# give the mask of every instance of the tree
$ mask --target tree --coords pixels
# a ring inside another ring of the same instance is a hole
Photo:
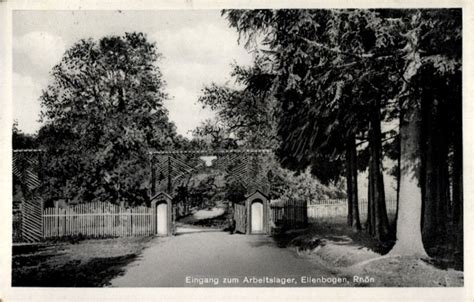
[[[260,85],[271,85],[271,80],[274,75],[268,75],[262,68],[262,63],[257,59],[251,68],[235,66],[232,75],[237,85],[245,87],[243,88],[233,88],[211,84],[203,89],[199,101],[204,106],[216,112],[216,120],[212,122],[207,122],[197,129],[200,134],[215,135],[219,132],[221,136],[225,136],[227,141],[232,140],[239,145],[252,148],[272,148],[276,145],[275,102],[272,96],[271,87],[267,86],[263,89],[259,87],[252,86],[257,77]]]
[[[346,169],[347,191],[348,209],[347,224],[352,227],[356,230],[361,230],[361,226],[359,213],[358,200],[358,193],[357,170],[357,155],[356,142],[355,137],[351,137],[353,138],[349,138],[347,145],[346,158]]]
[[[48,152],[46,179],[49,197],[54,198],[58,196],[65,197],[81,202],[96,200],[109,200],[113,202],[124,200],[134,203],[147,201],[148,179],[149,170],[147,166],[149,149],[164,149],[177,141],[175,127],[168,119],[167,112],[162,104],[166,96],[163,90],[165,84],[157,64],[160,57],[155,44],[148,42],[145,35],[140,33],[127,33],[123,36],[108,36],[96,41],[91,39],[81,40],[66,51],[61,61],[52,70],[53,81],[41,97],[42,109],[42,118],[47,122],[39,133],[39,140]]]
[[[440,121],[433,122],[430,116],[423,118],[423,107],[430,106],[433,116],[437,115],[439,102],[447,101],[454,110],[452,116],[455,120],[460,118],[458,108],[461,101],[460,95],[461,51],[461,10],[449,9],[451,10],[417,10],[408,15],[405,34],[406,45],[403,49],[404,53],[405,69],[404,77],[405,84],[400,94],[401,108],[400,129],[401,159],[400,194],[397,224],[397,241],[390,253],[397,255],[426,256],[421,236],[422,205],[426,213],[425,218],[432,219],[446,214],[441,212],[443,208],[438,206],[443,202],[433,192],[440,184],[432,179],[439,180],[447,177],[446,173],[434,173],[428,165],[432,164],[436,166],[443,165],[442,158],[432,158],[432,150],[427,151],[423,166],[422,147],[423,137],[422,129],[428,126],[430,133]],[[454,97],[449,97],[442,93],[433,93],[433,88],[441,84],[441,89],[452,88],[449,94]],[[426,227],[433,233],[431,220]],[[461,130],[453,125],[453,130],[457,133]],[[440,76],[445,78],[442,82],[436,81]],[[425,228],[425,237],[430,237]],[[422,192],[423,183],[427,184]],[[440,151],[441,155],[446,151]],[[433,207],[438,210],[432,211]]]
[[[306,165],[322,154],[331,155],[336,160],[344,153],[341,147],[354,135],[367,132],[370,152],[369,171],[370,195],[373,200],[370,208],[375,217],[373,224],[375,237],[382,239],[387,232],[386,214],[382,178],[380,120],[399,116],[400,172],[397,229],[397,241],[392,254],[426,256],[421,238],[422,194],[419,181],[421,173],[421,125],[420,102],[431,83],[420,84],[421,67],[433,66],[436,72],[447,75],[446,80],[453,79],[460,69],[459,43],[461,35],[459,10],[257,10],[248,11],[234,10],[224,12],[232,26],[248,38],[247,46],[262,36],[268,54],[275,63],[275,94],[282,112],[278,124],[278,133],[285,151],[280,154],[289,154],[295,161]],[[432,72],[427,74],[428,80],[435,76]],[[346,169],[352,169],[348,161]],[[435,186],[429,184],[430,191]]]
[[[202,147],[198,149],[212,149],[216,150],[223,149],[233,149],[237,147],[237,141],[231,137],[231,135],[225,125],[224,125],[218,120],[207,119],[203,122],[197,127],[193,131],[193,140],[197,142],[202,141],[206,147]]]
[[[274,63],[276,97],[279,101],[280,117],[278,125],[278,134],[281,142],[279,154],[284,155],[283,162],[292,162],[298,166],[303,167],[322,158],[329,158],[333,161],[340,160],[345,149],[352,145],[353,137],[367,128],[370,121],[370,137],[374,137],[369,145],[372,151],[370,174],[374,176],[373,195],[376,204],[374,234],[378,239],[386,237],[388,226],[381,174],[380,137],[380,106],[374,106],[379,100],[372,94],[364,92],[386,88],[372,83],[374,76],[371,67],[375,64],[383,65],[383,62],[373,62],[373,57],[382,60],[382,55],[388,48],[379,31],[380,21],[375,12],[359,10],[330,11],[326,10],[279,10],[275,11],[258,10],[254,11],[234,11],[226,12],[231,25],[235,27],[242,34],[248,34],[250,40],[260,33],[266,36],[264,40]],[[357,189],[356,178],[350,176],[348,190]],[[350,207],[352,210],[352,199],[356,196],[355,192],[348,192]],[[347,163],[346,170],[358,165]],[[354,174],[349,171],[348,176]]]

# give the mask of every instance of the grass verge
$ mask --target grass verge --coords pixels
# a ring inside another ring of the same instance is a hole
[[[144,238],[126,238],[86,240],[73,243],[57,243],[23,246],[13,246],[12,269],[12,286],[33,287],[100,287],[108,285],[113,278],[123,273],[124,267],[138,257],[140,253],[147,245],[152,237]]]
[[[416,258],[391,256],[385,255],[392,247],[395,242],[379,242],[364,232],[355,232],[342,221],[338,222],[322,222],[310,225],[308,229],[290,231],[280,234],[275,234],[274,238],[279,246],[296,248],[297,252],[330,270],[335,274],[346,277],[351,280],[358,276],[360,280],[370,278],[370,282],[352,282],[352,286],[410,287],[414,286],[423,287],[456,287],[463,286],[464,282],[463,272],[456,268],[455,262],[448,262],[434,253],[430,260]],[[444,267],[436,264],[443,259]]]

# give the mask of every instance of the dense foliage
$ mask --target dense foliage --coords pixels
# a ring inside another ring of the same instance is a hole
[[[90,39],[79,41],[66,51],[60,63],[54,67],[52,72],[53,80],[41,97],[42,109],[42,117],[46,123],[39,132],[38,139],[48,152],[45,170],[47,194],[51,198],[66,198],[81,202],[96,200],[108,200],[114,202],[125,200],[131,203],[139,203],[147,200],[148,176],[148,157],[147,153],[149,149],[164,149],[172,145],[177,140],[175,127],[168,119],[167,112],[163,105],[163,101],[166,97],[162,76],[157,64],[160,56],[155,44],[149,42],[142,33],[128,33],[121,37],[117,36],[104,37],[98,41]]]
[[[453,171],[452,177],[457,197],[450,201],[446,184],[449,180],[447,165],[460,164],[460,150],[452,152],[457,160],[447,164],[448,149],[440,146],[459,146],[460,139],[451,139],[444,129],[456,138],[462,132],[458,124],[448,121],[460,121],[461,27],[461,11],[453,9],[437,10],[364,10],[360,9],[326,10],[296,10],[225,10],[223,14],[246,41],[246,46],[265,57],[272,64],[266,71],[271,84],[258,85],[262,75],[250,76],[249,86],[271,91],[277,102],[279,155],[283,163],[293,169],[301,170],[316,163],[345,166],[350,207],[348,223],[352,224],[352,215],[357,216],[357,179],[357,168],[369,167],[369,217],[366,228],[378,239],[387,239],[388,231],[382,170],[382,143],[387,140],[381,128],[381,122],[390,123],[400,126],[398,131],[389,130],[392,144],[387,149],[392,157],[398,157],[399,167],[399,213],[397,225],[397,245],[394,253],[425,256],[418,230],[421,224],[422,202],[426,217],[436,217],[429,224],[434,225],[446,218],[445,208],[452,206],[455,213],[453,221],[458,224],[460,215],[459,210],[462,188],[459,184],[460,172]],[[367,139],[367,159],[357,163],[356,147]],[[428,227],[426,218],[423,226],[427,233],[434,234],[433,227]],[[433,145],[436,136],[443,138],[437,145]],[[427,142],[432,148],[423,149],[422,144]],[[445,90],[452,92],[451,97],[444,95]],[[445,118],[437,112],[449,112]],[[333,169],[339,175],[342,169]],[[442,184],[439,190],[435,183]]]
[[[232,75],[238,88],[231,88],[227,86],[220,86],[212,84],[203,88],[199,103],[217,113],[214,121],[208,120],[200,126],[195,133],[201,135],[205,134],[210,135],[215,138],[220,137],[220,145],[225,148],[229,146],[235,147],[237,146],[255,148],[272,148],[276,147],[277,140],[276,135],[276,122],[275,105],[271,94],[268,90],[256,89],[252,89],[248,82],[248,78],[257,74],[261,75],[265,75],[262,69],[261,62],[257,61],[253,67],[247,68],[235,65]],[[215,139],[211,145],[216,146],[220,146]],[[261,84],[268,83],[268,79],[263,79]]]
[[[313,176],[309,169],[301,173],[295,173],[289,170],[276,166],[271,170],[269,172],[269,178],[271,183],[272,189],[270,194],[272,199],[276,199],[284,201],[293,200],[301,200],[306,201],[309,203],[314,203],[318,201],[333,199],[341,199],[346,197],[345,187],[342,182],[328,185],[323,183],[317,178]]]

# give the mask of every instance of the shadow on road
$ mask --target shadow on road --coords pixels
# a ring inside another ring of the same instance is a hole
[[[225,232],[221,229],[212,229],[206,228],[208,229],[202,228],[199,229],[195,228],[187,228],[189,229],[183,228],[178,228],[174,236],[179,236],[192,234],[203,233],[221,232]]]

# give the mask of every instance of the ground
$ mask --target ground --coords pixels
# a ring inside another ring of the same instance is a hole
[[[381,243],[376,241],[364,232],[355,232],[341,220],[328,223],[316,223],[304,230],[297,230],[277,236],[278,245],[296,249],[299,254],[310,258],[314,262],[330,269],[334,274],[351,278],[355,276],[372,277],[374,282],[358,284],[362,286],[393,287],[458,287],[464,285],[464,276],[456,257],[446,257],[432,252],[433,258],[427,259],[392,257],[383,256],[391,249],[393,243]]]
[[[298,256],[294,250],[287,249],[278,247],[271,237],[262,235],[253,236],[237,234],[232,235],[226,232],[201,229],[188,229],[180,228],[176,237],[156,238],[152,241],[152,246],[145,250],[139,259],[126,268],[124,275],[112,280],[112,286],[125,287],[149,287],[162,286],[166,287],[183,286],[270,286],[273,284],[251,283],[245,283],[245,277],[268,277],[272,278],[295,277],[295,284],[287,284],[285,285],[302,286],[300,276],[335,277],[327,270],[319,267],[303,257]],[[224,284],[226,278],[237,278],[236,283]],[[326,284],[318,284],[322,287]]]
[[[364,233],[354,233],[342,223],[326,223],[314,224],[308,229],[296,230],[273,236],[232,234],[215,227],[226,221],[222,209],[212,209],[208,211],[200,211],[179,222],[176,237],[125,238],[53,242],[36,245],[16,245],[13,249],[12,286],[48,286],[89,287],[106,286],[129,287],[196,286],[401,286],[463,286],[463,272],[447,267],[435,267],[432,260],[424,260],[381,256],[391,247],[376,242]]]
[[[224,205],[220,205],[208,210],[199,210],[188,216],[184,217],[177,222],[177,226],[179,227],[184,225],[189,226],[209,227],[221,229],[226,227],[229,221],[229,219]]]
[[[123,267],[134,260],[137,256],[148,244],[152,238],[131,238],[86,240],[75,242],[52,242],[40,244],[14,245],[13,249],[12,266],[12,286],[67,287],[98,287],[107,285],[111,279],[121,272]]]

